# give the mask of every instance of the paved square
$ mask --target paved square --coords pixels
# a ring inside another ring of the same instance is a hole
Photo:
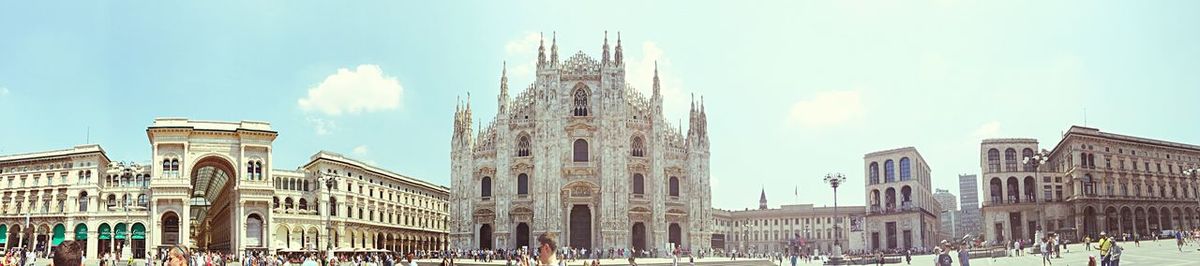
[[[1120,265],[1182,266],[1187,265],[1200,265],[1200,251],[1197,251],[1198,246],[1192,242],[1185,246],[1182,252],[1177,249],[1174,240],[1161,240],[1157,241],[1143,241],[1140,247],[1131,242],[1124,242],[1118,243],[1125,248]],[[1089,255],[1096,256],[1099,261],[1099,251],[1094,250],[1086,251],[1082,244],[1073,244],[1068,246],[1069,252],[1064,251],[1061,258],[1050,259],[1054,266],[1086,266]],[[972,259],[970,265],[1042,265],[1040,255],[1025,255],[1018,257],[988,258]],[[931,254],[913,257],[912,265],[933,265],[934,258]],[[954,265],[960,265],[956,258]]]

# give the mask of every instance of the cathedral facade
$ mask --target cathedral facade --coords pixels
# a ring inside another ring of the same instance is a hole
[[[535,245],[536,236],[544,232],[556,233],[561,246],[591,249],[624,248],[638,250],[665,250],[672,247],[697,250],[710,248],[712,238],[712,214],[709,177],[709,142],[703,104],[693,102],[686,134],[676,125],[668,124],[663,116],[663,101],[656,69],[650,97],[645,96],[627,83],[620,37],[611,58],[606,36],[601,58],[597,60],[580,52],[560,62],[555,41],[547,54],[543,43],[539,48],[535,82],[514,98],[510,97],[506,73],[500,78],[497,116],[475,129],[468,95],[467,103],[456,108],[451,146],[451,187],[450,248],[475,249],[516,249]]]

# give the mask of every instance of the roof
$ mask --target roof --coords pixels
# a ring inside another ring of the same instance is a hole
[[[1200,152],[1200,146],[1189,144],[1138,137],[1112,133],[1103,132],[1096,128],[1085,127],[1076,125],[1072,125],[1063,136],[1063,138],[1054,148],[1050,153],[1056,153],[1065,142],[1066,139],[1073,135],[1088,136],[1110,139],[1150,145],[1190,150],[1196,152]]]
[[[449,193],[449,188],[431,183],[420,179],[414,178],[374,166],[361,161],[350,158],[335,152],[321,150],[310,157],[310,162],[306,163],[302,168],[307,168],[316,163],[322,160],[326,160],[355,166],[380,175],[411,183],[415,185],[421,186],[438,191],[442,193]]]
[[[91,153],[98,153],[107,160],[108,159],[103,149],[97,144],[85,144],[72,147],[74,148],[26,153],[6,155],[0,156],[0,162],[7,161],[13,161],[54,157],[60,157]]]
[[[243,120],[239,122],[213,121],[199,120],[190,120],[186,118],[170,117],[165,118],[155,118],[154,123],[147,129],[166,128],[190,128],[194,130],[232,131],[243,130],[259,131],[275,133],[271,128],[269,122]]]

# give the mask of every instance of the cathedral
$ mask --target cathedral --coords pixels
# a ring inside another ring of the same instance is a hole
[[[676,125],[668,124],[663,116],[663,102],[657,68],[654,75],[651,94],[648,98],[626,82],[626,69],[619,35],[611,55],[606,33],[600,60],[579,52],[560,62],[555,37],[547,54],[544,39],[539,46],[535,81],[514,98],[509,95],[506,71],[500,77],[497,116],[475,129],[469,98],[456,108],[451,146],[450,248],[469,249],[516,249],[536,246],[536,236],[546,231],[557,234],[559,245],[590,250],[616,248],[665,251],[674,248],[701,250],[711,247],[713,223],[709,177],[709,142],[703,101],[692,103],[686,134]]]

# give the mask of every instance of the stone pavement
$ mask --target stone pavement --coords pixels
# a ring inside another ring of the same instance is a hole
[[[1200,266],[1200,247],[1193,243],[1186,244],[1182,252],[1177,249],[1174,240],[1162,240],[1158,241],[1142,241],[1140,248],[1132,242],[1120,242],[1125,249],[1120,265],[1181,266],[1193,265]],[[1051,264],[1057,266],[1086,266],[1089,254],[1099,257],[1099,251],[1085,251],[1082,244],[1071,244],[1068,252],[1062,252],[1062,258],[1051,258]],[[1042,265],[1040,255],[1024,255],[1017,257],[985,258],[972,259],[970,265],[977,266]],[[774,261],[769,263],[762,260],[742,259],[731,261],[727,258],[708,258],[701,260],[697,260],[697,265],[774,265]],[[934,256],[930,255],[913,256],[912,265],[919,265],[926,266],[933,265]],[[670,259],[639,259],[638,264],[643,265],[670,265]],[[468,260],[456,260],[459,265],[505,265],[503,260],[493,261],[489,263],[478,263]],[[601,265],[627,265],[626,260],[601,260]],[[441,260],[420,260],[419,265],[437,265]],[[38,259],[32,266],[45,266],[49,264],[49,259]],[[97,266],[99,261],[89,260],[83,264],[89,266]],[[806,264],[802,262],[797,265],[821,265],[820,260]],[[583,265],[583,260],[569,263],[567,265]],[[135,266],[145,266],[144,261],[138,260]],[[955,257],[954,266],[960,265]],[[124,266],[124,262],[120,262],[117,266]],[[231,266],[236,266],[241,264],[232,263]],[[789,262],[785,260],[785,265]]]

